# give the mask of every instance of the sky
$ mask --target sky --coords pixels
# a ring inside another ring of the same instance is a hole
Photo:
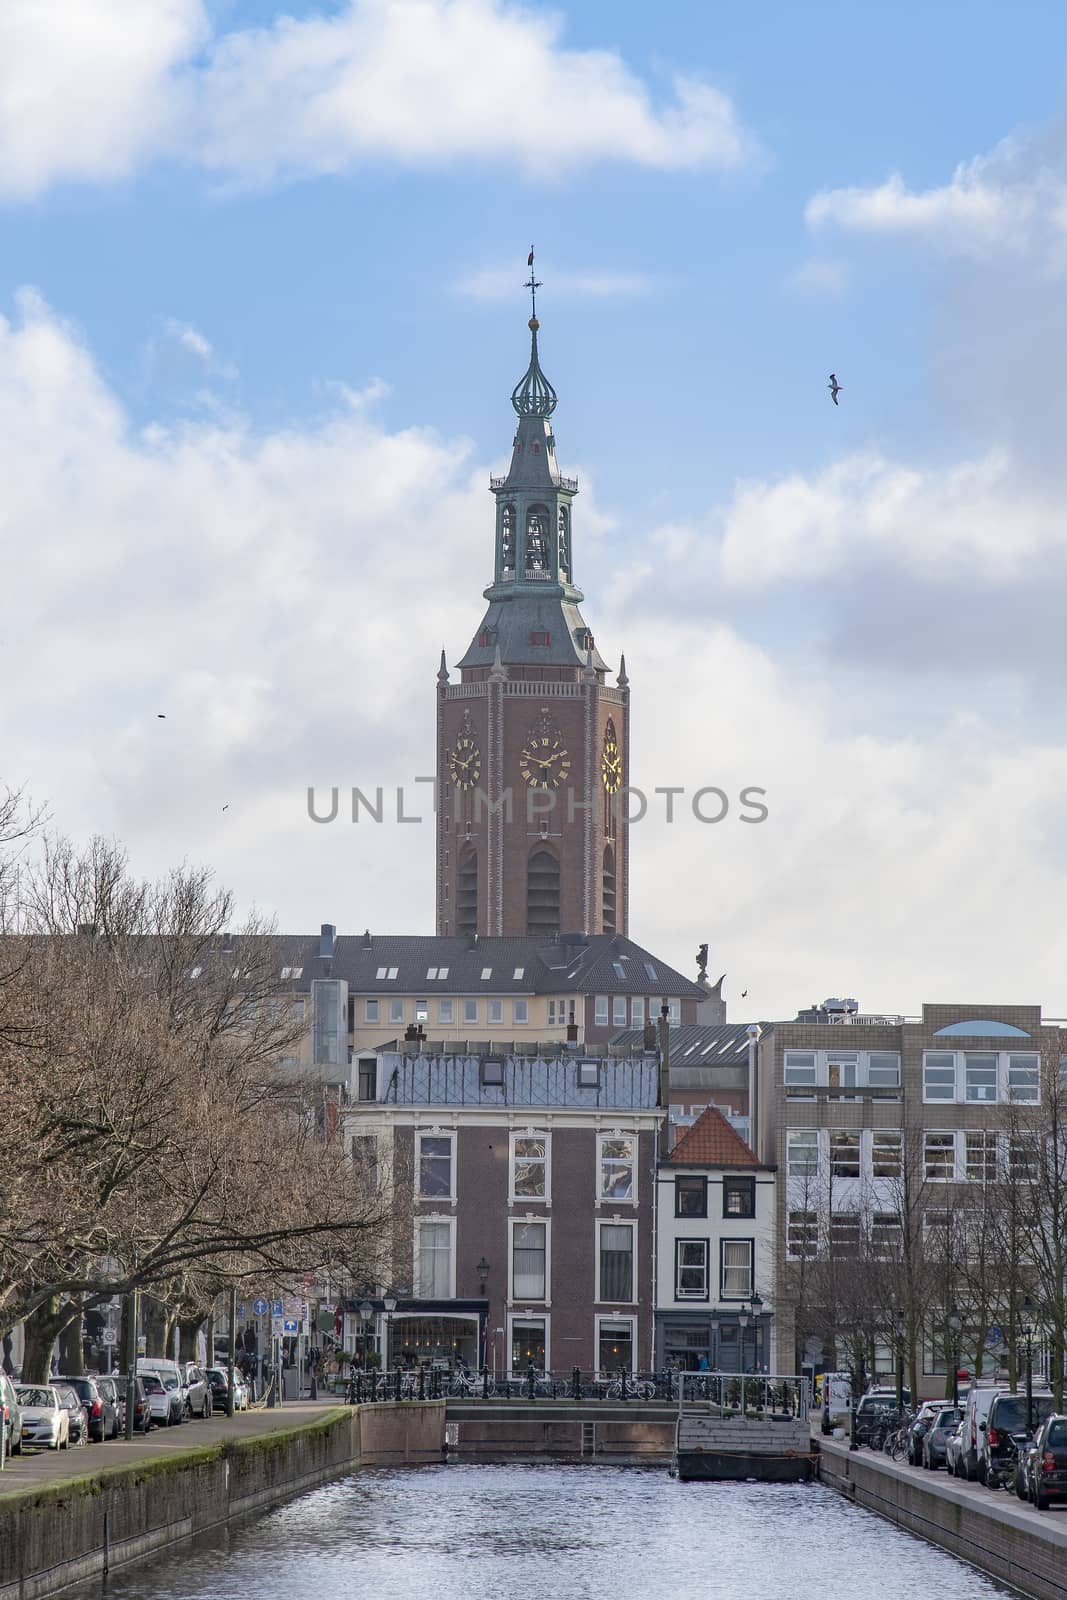
[[[488,473],[505,465],[513,430],[509,396],[528,359],[525,253],[536,244],[542,365],[561,396],[554,423],[562,470],[579,474],[573,562],[599,649],[614,665],[624,650],[632,695],[632,780],[652,801],[632,830],[630,935],[687,973],[705,940],[734,1019],[782,1017],[830,995],[856,996],[863,1010],[916,1013],[923,1002],[1033,1003],[1067,1016],[1064,603],[1067,596],[1067,11],[1054,3],[830,3],[507,4],[495,0],[73,0],[6,0],[0,27],[0,780],[25,785],[59,833],[122,839],[139,874],[200,862],[285,931],[430,932],[433,925],[433,830],[420,777],[432,770],[437,659],[458,660],[482,616],[493,538]],[[307,790],[395,790],[422,824],[310,821]],[[729,798],[720,823],[698,821],[691,796],[713,785]],[[746,824],[739,796],[763,788],[766,821]],[[683,790],[668,824],[662,787]]]

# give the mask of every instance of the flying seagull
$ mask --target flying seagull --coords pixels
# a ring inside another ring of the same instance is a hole
[[[157,719],[166,720],[165,714],[161,713],[157,713]]]
[[[831,373],[828,385],[831,393],[831,397],[835,406],[838,405],[838,395],[843,387],[839,384],[835,373]]]
[[[222,810],[224,812],[229,809],[229,805],[228,803],[223,805]]]
[[[743,998],[747,997],[748,990],[746,989],[747,990],[741,992],[741,998]]]

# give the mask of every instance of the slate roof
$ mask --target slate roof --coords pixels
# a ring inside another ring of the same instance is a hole
[[[309,989],[312,979],[327,977],[344,979],[354,994],[476,995],[480,991],[493,995],[574,994],[640,995],[700,999],[704,990],[649,951],[621,935],[564,936],[558,942],[535,937],[471,937],[365,934],[335,936],[332,958],[320,957],[320,935],[274,935],[279,975],[288,967],[287,981],[298,991]],[[638,1054],[643,1047],[643,1033],[637,1029],[632,1044]],[[431,969],[446,976],[429,978]]]
[[[666,1159],[668,1164],[681,1166],[738,1167],[758,1167],[762,1165],[756,1156],[719,1110],[709,1106],[678,1141]]]
[[[669,1035],[670,1066],[673,1074],[676,1069],[688,1067],[716,1067],[748,1065],[747,1022],[717,1024],[690,1024],[672,1028]],[[611,1045],[626,1049],[640,1049],[643,1034],[641,1029],[622,1030],[612,1038]]]

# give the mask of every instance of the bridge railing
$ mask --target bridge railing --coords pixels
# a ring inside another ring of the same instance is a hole
[[[679,1373],[673,1370],[648,1373],[582,1371],[577,1367],[555,1373],[528,1366],[527,1371],[495,1372],[487,1368],[442,1370],[423,1367],[416,1370],[399,1369],[352,1373],[345,1388],[345,1400],[351,1404],[439,1399],[486,1401],[518,1400],[532,1402],[552,1400],[677,1403],[679,1396]]]
[[[811,1387],[808,1377],[792,1374],[776,1374],[685,1372],[676,1374],[679,1412],[696,1409],[725,1418],[791,1418],[801,1422],[807,1420],[811,1404]]]

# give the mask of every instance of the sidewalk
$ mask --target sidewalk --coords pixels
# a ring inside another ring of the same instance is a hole
[[[22,1455],[7,1458],[0,1476],[0,1496],[69,1480],[144,1460],[178,1454],[231,1439],[264,1436],[326,1416],[331,1410],[344,1409],[339,1400],[333,1396],[312,1402],[308,1399],[286,1402],[276,1408],[239,1412],[231,1419],[217,1412],[208,1420],[195,1419],[173,1427],[155,1428],[146,1436],[139,1433],[133,1441],[118,1440],[72,1447],[64,1452],[26,1446]]]

